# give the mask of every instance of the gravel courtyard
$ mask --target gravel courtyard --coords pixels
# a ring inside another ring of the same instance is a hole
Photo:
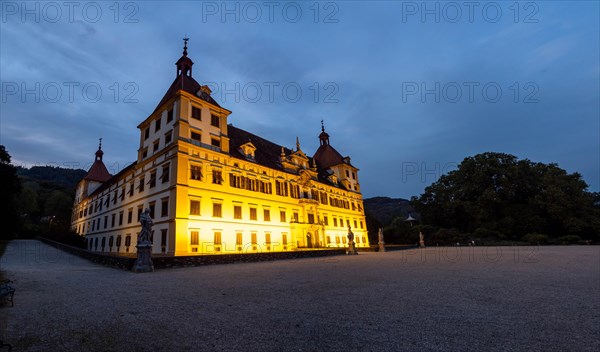
[[[13,344],[13,351],[177,351],[184,350],[207,351],[600,351],[600,246],[544,247],[481,247],[435,248],[321,258],[183,268],[139,274],[99,266],[36,241],[11,241],[0,261],[0,268],[16,289],[14,307],[0,306],[0,340]]]

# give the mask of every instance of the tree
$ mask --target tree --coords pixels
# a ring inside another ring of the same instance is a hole
[[[587,185],[578,173],[569,174],[555,164],[534,163],[528,160],[518,160],[516,156],[500,153],[484,153],[463,159],[457,169],[443,176],[439,180],[428,187],[420,197],[412,199],[412,203],[420,213],[425,223],[446,228],[455,228],[464,233],[495,233],[513,240],[517,240],[530,233],[546,234],[551,237],[575,235],[585,239],[600,240],[600,209],[597,195],[587,192]]]
[[[13,237],[18,225],[17,197],[21,190],[21,184],[16,172],[16,167],[11,164],[11,157],[3,145],[0,145],[0,194],[2,195],[2,199],[0,202],[0,224],[3,228],[0,232],[0,239],[8,239]]]

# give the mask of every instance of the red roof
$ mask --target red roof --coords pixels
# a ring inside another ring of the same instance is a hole
[[[106,167],[100,158],[97,158],[92,165],[84,179],[92,181],[102,182],[103,183],[109,180],[112,176],[108,171]]]

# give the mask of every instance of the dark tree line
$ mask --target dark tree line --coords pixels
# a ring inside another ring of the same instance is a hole
[[[1,209],[2,222],[4,229],[0,232],[3,239],[31,237],[41,235],[66,243],[80,246],[83,242],[80,236],[71,233],[70,228],[71,213],[74,197],[74,189],[77,181],[84,177],[86,171],[44,166],[33,167],[29,169],[13,166],[10,162],[10,156],[4,146],[0,146],[0,187],[2,196]]]
[[[483,153],[464,159],[457,169],[441,177],[438,181],[427,187],[422,195],[411,199],[411,203],[420,214],[422,223],[433,226],[427,229],[440,240],[446,238],[465,238],[466,233],[470,239],[494,238],[502,240],[522,240],[532,242],[542,242],[560,239],[554,242],[577,242],[581,240],[600,241],[600,194],[587,191],[588,186],[578,173],[569,174],[555,164],[538,163],[527,160],[518,160],[516,156],[500,153]]]

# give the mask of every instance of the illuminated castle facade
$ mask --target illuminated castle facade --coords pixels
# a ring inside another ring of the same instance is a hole
[[[137,235],[140,231],[139,216],[147,207],[153,220],[153,254],[178,255],[246,253],[334,247],[346,247],[349,227],[354,234],[357,248],[369,246],[357,168],[331,146],[329,137],[322,125],[319,148],[312,157],[306,156],[297,140],[295,150],[288,149],[227,123],[230,110],[222,107],[211,97],[211,90],[192,79],[192,60],[187,57],[187,44],[177,64],[177,76],[152,114],[139,124],[140,140],[137,161],[115,175],[110,175],[103,162],[101,144],[95,155],[95,160],[84,179],[78,183],[72,217],[72,229],[86,238],[87,249],[99,252],[132,253],[136,251]]]

